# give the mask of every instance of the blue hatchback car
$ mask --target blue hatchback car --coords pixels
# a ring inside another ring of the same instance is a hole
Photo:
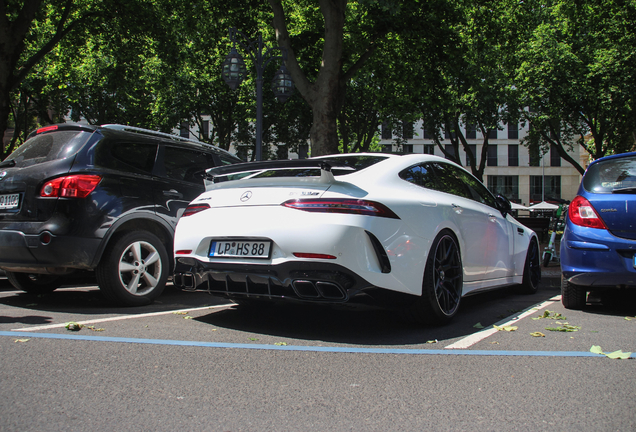
[[[565,307],[571,309],[581,309],[586,305],[588,291],[615,289],[636,289],[636,151],[602,158],[590,164],[583,177],[576,197],[569,206],[564,232],[560,247],[562,279],[562,302]]]

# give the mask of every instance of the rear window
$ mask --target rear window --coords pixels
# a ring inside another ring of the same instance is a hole
[[[587,191],[595,193],[636,193],[636,156],[612,159],[593,164],[590,166],[584,176],[583,185]]]
[[[81,148],[90,136],[91,132],[75,131],[59,131],[35,136],[28,140],[11,154],[7,159],[15,162],[17,167],[25,167],[49,161],[68,158],[74,156]]]

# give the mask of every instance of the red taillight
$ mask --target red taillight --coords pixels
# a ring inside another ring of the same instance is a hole
[[[336,257],[332,255],[325,254],[311,253],[306,253],[294,252],[293,255],[299,258],[316,259],[336,259]]]
[[[210,204],[192,204],[194,205],[189,205],[184,212],[182,216],[184,217],[193,215],[199,212],[206,210],[210,208]]]
[[[59,129],[57,125],[53,125],[51,126],[44,127],[37,129],[36,134],[40,134],[46,132],[55,130]]]
[[[84,198],[90,194],[96,187],[102,178],[96,175],[71,175],[73,176],[62,177],[54,179],[45,183],[41,189],[40,194],[41,197],[59,197],[80,198]]]
[[[281,204],[286,207],[311,212],[340,213],[374,216],[399,219],[396,214],[383,204],[372,201],[351,199],[292,199]]]
[[[603,221],[588,200],[580,196],[576,196],[568,208],[568,216],[571,222],[579,226],[602,229],[607,229],[607,228]]]

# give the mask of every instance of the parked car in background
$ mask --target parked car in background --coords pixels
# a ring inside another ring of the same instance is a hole
[[[399,306],[416,322],[445,323],[457,313],[462,296],[488,289],[515,286],[527,293],[535,293],[541,274],[538,240],[536,234],[512,218],[510,202],[502,196],[494,197],[482,183],[461,167],[445,159],[428,155],[348,154],[293,161],[272,161],[215,168],[208,171],[214,182],[207,191],[193,201],[178,224],[175,236],[175,265],[174,284],[187,290],[201,290],[245,304],[257,305],[267,301],[282,301],[331,304],[360,302]]]
[[[636,152],[604,157],[591,163],[583,176],[577,195],[570,204],[560,247],[562,278],[562,303],[566,308],[579,309],[585,307],[588,291],[599,291],[636,289]]]
[[[149,303],[162,293],[172,266],[171,252],[174,232],[178,219],[188,204],[205,190],[203,177],[207,168],[240,162],[237,157],[217,147],[149,130],[119,125],[87,126],[72,124],[61,124],[42,128],[31,134],[28,140],[0,164],[0,267],[14,286],[28,293],[38,294],[53,291],[64,282],[64,277],[77,270],[95,270],[98,284],[105,297],[124,305],[140,305]]]

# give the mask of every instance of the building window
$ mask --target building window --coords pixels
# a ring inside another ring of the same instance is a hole
[[[426,139],[433,139],[433,134],[428,131],[424,125],[423,130],[423,138]]]
[[[449,139],[453,138],[453,140],[456,136],[456,134],[454,130],[445,129],[445,136],[444,134],[445,139]]]
[[[561,165],[561,158],[555,145],[551,145],[550,152],[550,166],[555,167],[560,167]]]
[[[518,139],[518,124],[514,123],[516,124],[509,123],[508,126],[508,139]]]
[[[518,145],[508,145],[508,166],[519,166],[519,162]]]
[[[180,136],[184,138],[189,138],[189,124],[186,122],[182,122],[180,125]]]
[[[434,148],[435,146],[431,144],[425,144],[423,149],[423,153],[433,155],[434,153]]]
[[[413,153],[413,145],[411,144],[404,144],[403,147],[403,153]]]
[[[476,125],[472,124],[467,124],[466,127],[466,138],[469,139],[476,139]]]
[[[489,129],[487,133],[488,135],[488,139],[496,139],[498,138],[497,134],[498,130],[496,128],[494,129]]]
[[[540,166],[541,164],[541,157],[540,150],[538,146],[528,147],[529,159],[529,166],[536,167]]]
[[[453,159],[456,155],[455,154],[455,149],[453,145],[447,144],[446,146],[445,144],[445,149],[449,156],[447,156],[447,159],[451,159],[451,156]]]
[[[477,146],[474,144],[469,144],[466,153],[466,166],[469,166],[470,164],[469,152],[472,154],[473,158],[474,161],[475,159]]]
[[[500,194],[512,201],[519,201],[519,181],[518,176],[488,176],[487,179],[488,188],[494,195]]]
[[[403,131],[402,136],[403,134],[403,139],[413,139],[414,132],[413,131],[413,122],[402,121],[402,125]]]
[[[207,120],[206,120],[202,122],[201,135],[203,139],[208,139],[209,137],[209,123],[211,123]]]
[[[561,176],[530,176],[530,201],[547,201],[561,198]],[[543,183],[545,179],[545,188],[544,190]]]
[[[497,150],[497,146],[492,144],[489,144],[487,150],[487,166],[498,166]]]
[[[392,137],[392,133],[390,125],[389,126],[388,122],[383,122],[382,124],[382,128],[381,135],[382,139],[386,140],[387,139],[391,139]]]

